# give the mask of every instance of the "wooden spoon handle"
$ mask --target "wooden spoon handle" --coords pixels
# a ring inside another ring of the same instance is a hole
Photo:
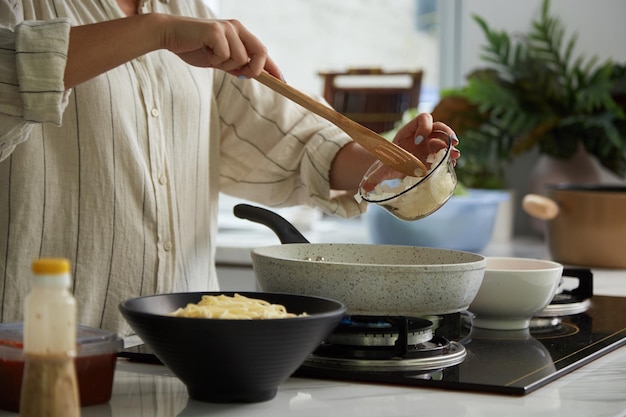
[[[376,133],[352,120],[340,113],[303,93],[286,83],[264,71],[255,79],[280,94],[334,124],[346,133],[356,142],[360,144],[369,152],[382,161],[409,176],[425,175],[427,170],[424,164],[416,157],[404,149],[389,141]],[[390,155],[401,155],[402,163]]]

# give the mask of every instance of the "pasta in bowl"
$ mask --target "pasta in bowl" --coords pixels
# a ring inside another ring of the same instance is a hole
[[[121,314],[146,345],[186,386],[190,397],[195,400],[209,402],[257,402],[270,400],[275,396],[278,386],[288,378],[335,327],[345,314],[345,307],[341,302],[325,298],[301,295],[263,292],[194,292],[165,294],[134,298],[121,303],[119,307]],[[199,313],[198,305],[210,304],[210,314]],[[207,317],[220,311],[216,317]],[[185,312],[189,305],[195,306]]]
[[[232,296],[223,294],[217,295],[203,295],[198,303],[190,303],[183,307],[179,308],[170,314],[177,317],[198,318],[229,319],[239,319],[243,320],[262,319],[291,318],[306,315],[306,312],[299,314],[292,313],[287,311],[286,307],[280,304],[273,304],[265,300],[254,298],[250,298],[236,293]]]

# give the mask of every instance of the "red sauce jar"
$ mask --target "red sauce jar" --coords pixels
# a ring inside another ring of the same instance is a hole
[[[107,403],[111,397],[117,354],[123,347],[123,341],[114,333],[94,328],[83,326],[77,326],[77,356],[75,362],[81,406],[86,406]],[[22,323],[11,323],[7,324],[0,324],[0,409],[15,412],[19,412],[20,394],[24,364],[22,345],[23,327]]]

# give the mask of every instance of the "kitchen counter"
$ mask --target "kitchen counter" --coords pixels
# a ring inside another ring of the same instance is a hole
[[[474,393],[422,388],[400,387],[378,384],[340,382],[298,378],[291,378],[281,385],[275,398],[266,402],[251,404],[215,404],[198,402],[189,399],[183,384],[162,366],[156,365],[137,364],[120,360],[115,376],[113,397],[108,404],[82,408],[82,417],[109,417],[169,416],[272,417],[291,416],[312,417],[327,416],[356,417],[455,416],[481,417],[498,416],[565,416],[569,417],[626,416],[626,348],[620,348],[561,378],[523,397],[493,394]],[[0,412],[0,416],[18,416],[12,413]]]
[[[197,416],[243,417],[248,416],[261,417],[300,416],[304,417],[335,416],[347,417],[454,416],[556,416],[579,417],[602,416],[626,416],[626,346],[613,351],[525,396],[464,392],[440,389],[394,386],[381,384],[341,382],[299,378],[291,378],[281,385],[275,398],[267,402],[251,404],[215,404],[198,402],[189,399],[184,385],[163,366],[133,363],[125,360],[118,360],[112,399],[108,404],[83,408],[82,417]],[[276,244],[280,243],[271,232],[256,227],[255,231],[229,230],[220,235],[220,264],[250,268],[249,247]],[[303,232],[312,242],[364,242],[367,238],[357,220],[338,225],[331,222],[323,222],[314,229]],[[534,239],[517,239],[511,242],[493,243],[483,251],[489,255],[547,257],[548,253],[542,241]],[[594,269],[594,292],[599,295],[626,296],[626,271]],[[0,411],[0,417],[18,415]]]
[[[169,375],[163,367],[156,365],[142,365],[120,362],[116,374],[113,398],[108,405],[83,408],[83,417],[98,416],[180,416],[261,417],[300,416],[304,417],[335,416],[347,417],[454,416],[473,416],[477,417],[500,416],[565,416],[569,417],[626,416],[626,348],[621,348],[523,397],[468,393],[432,389],[397,387],[374,384],[340,382],[291,378],[280,387],[277,396],[268,402],[252,404],[210,404],[189,400],[184,385],[177,379]]]

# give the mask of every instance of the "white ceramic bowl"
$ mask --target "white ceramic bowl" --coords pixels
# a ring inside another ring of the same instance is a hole
[[[488,257],[485,274],[479,290],[469,307],[469,311],[475,315],[472,319],[472,327],[501,330],[514,330],[529,328],[530,319],[543,310],[555,296],[562,274],[563,266],[557,262],[526,258],[504,257]]]

